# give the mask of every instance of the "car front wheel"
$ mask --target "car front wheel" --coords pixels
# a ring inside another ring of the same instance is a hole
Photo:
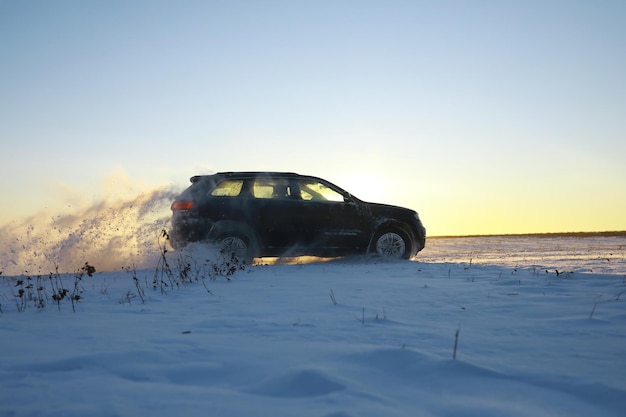
[[[392,231],[385,231],[376,235],[374,242],[374,249],[377,254],[388,257],[402,259],[408,259],[411,253],[410,242],[404,233],[398,230]]]

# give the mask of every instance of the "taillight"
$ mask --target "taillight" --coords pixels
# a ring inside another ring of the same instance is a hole
[[[171,210],[189,210],[192,208],[193,204],[191,201],[176,201],[172,203]]]

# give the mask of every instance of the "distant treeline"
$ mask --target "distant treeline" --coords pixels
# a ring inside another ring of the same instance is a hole
[[[605,231],[603,232],[571,232],[549,233],[537,233],[515,234],[500,234],[478,235],[459,235],[437,236],[428,236],[428,238],[462,238],[485,237],[535,237],[540,238],[563,237],[575,237],[579,238],[592,237],[626,237],[626,231]]]

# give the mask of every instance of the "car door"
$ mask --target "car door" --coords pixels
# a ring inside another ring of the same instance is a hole
[[[276,254],[280,254],[299,244],[304,240],[301,228],[299,227],[301,215],[298,206],[299,202],[293,194],[288,179],[278,177],[262,176],[254,179],[251,185],[251,194],[254,201],[255,213],[254,226],[264,246]]]
[[[302,222],[307,240],[311,245],[330,250],[337,250],[341,252],[364,248],[369,241],[370,219],[367,212],[361,209],[357,201],[349,198],[346,193],[331,186],[331,185],[315,179],[303,179],[296,182],[302,203],[298,218]]]

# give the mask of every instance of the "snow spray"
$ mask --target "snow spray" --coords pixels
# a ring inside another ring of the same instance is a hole
[[[70,214],[45,215],[41,214],[0,226],[0,272],[5,276],[28,274],[47,274],[57,271],[63,273],[76,271],[87,262],[99,271],[112,271],[130,267],[139,268],[151,267],[159,257],[159,238],[164,230],[168,230],[171,214],[169,207],[178,192],[167,188],[160,188],[141,193],[135,197],[113,201],[101,201]]]

